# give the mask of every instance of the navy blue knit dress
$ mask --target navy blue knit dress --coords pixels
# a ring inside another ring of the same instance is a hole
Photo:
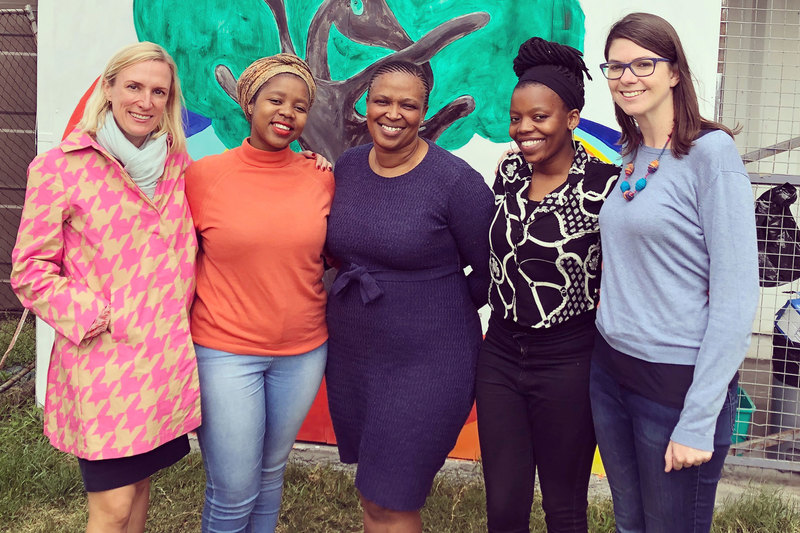
[[[327,312],[329,335],[327,378],[329,404],[341,460],[346,463],[359,462],[355,485],[368,500],[394,510],[413,510],[422,508],[434,477],[454,444],[473,403],[476,359],[482,336],[477,310],[488,298],[488,229],[494,206],[493,195],[481,176],[465,162],[430,142],[428,153],[415,169],[398,177],[385,178],[373,173],[367,162],[371,144],[354,148],[342,154],[335,167],[336,191],[328,223],[327,249],[342,264],[329,296]],[[468,265],[473,269],[468,277],[461,270]]]

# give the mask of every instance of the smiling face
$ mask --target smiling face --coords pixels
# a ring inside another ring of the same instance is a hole
[[[669,62],[658,62],[652,75],[644,77],[638,77],[633,74],[630,69],[626,69],[619,80],[608,80],[608,84],[613,100],[627,115],[631,116],[639,121],[646,120],[652,123],[671,123],[674,115],[673,102],[673,88],[679,83],[679,75]],[[608,50],[608,62],[628,63],[640,58],[659,57],[659,54],[644,48],[627,39],[619,38],[613,40]]]
[[[545,164],[557,161],[571,161],[574,153],[572,145],[572,131],[581,119],[577,109],[567,110],[563,100],[552,90],[544,85],[536,83],[519,86],[514,91],[511,97],[509,135],[516,142],[527,162],[535,164]]]
[[[106,98],[110,103],[115,121],[127,139],[137,147],[141,146],[149,134],[158,128],[165,111],[171,89],[172,73],[168,64],[157,60],[150,60],[137,63],[121,70],[111,83],[104,79],[102,87]]]
[[[251,123],[250,144],[257,149],[269,151],[278,151],[287,147],[301,136],[305,125],[310,104],[308,87],[302,79],[290,73],[282,73],[271,78],[260,88],[248,109],[251,115]]]
[[[369,91],[366,108],[366,116],[367,126],[376,148],[389,152],[398,151],[415,146],[418,133],[426,112],[425,101],[425,88],[421,80],[414,75],[403,72],[389,72],[376,77]]]

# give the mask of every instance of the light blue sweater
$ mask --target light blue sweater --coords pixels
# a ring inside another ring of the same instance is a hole
[[[676,160],[668,149],[661,158],[659,170],[649,178],[645,189],[628,203],[618,190],[606,200],[599,217],[603,260],[600,303],[597,318],[598,329],[609,344],[620,352],[650,362],[695,365],[694,376],[677,425],[672,432],[672,441],[711,452],[716,421],[729,383],[745,356],[759,296],[753,193],[748,176],[732,139],[722,131],[712,131],[697,140],[687,156]],[[641,147],[636,156],[631,185],[644,174],[649,162],[657,158],[660,148]]]

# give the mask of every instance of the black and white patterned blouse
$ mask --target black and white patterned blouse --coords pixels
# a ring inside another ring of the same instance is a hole
[[[493,188],[496,208],[490,231],[490,267],[492,278],[489,295],[493,316],[505,320],[512,320],[521,326],[535,328],[551,327],[596,307],[599,290],[600,251],[598,217],[603,201],[613,189],[621,168],[592,158],[579,144],[566,182],[544,197],[540,203],[527,199],[532,173],[531,167],[520,153],[508,155],[501,160]]]

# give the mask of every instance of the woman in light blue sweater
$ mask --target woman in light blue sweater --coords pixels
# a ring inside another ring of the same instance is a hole
[[[710,529],[716,487],[729,446],[737,399],[737,370],[746,352],[758,298],[757,255],[751,184],[727,127],[701,118],[687,60],[674,28],[660,16],[634,12],[612,26],[605,45],[606,62],[601,67],[609,85],[621,130],[626,168],[617,191],[606,200],[599,217],[604,262],[597,324],[599,333],[593,355],[590,393],[597,439],[611,486],[618,532],[706,532]]]

